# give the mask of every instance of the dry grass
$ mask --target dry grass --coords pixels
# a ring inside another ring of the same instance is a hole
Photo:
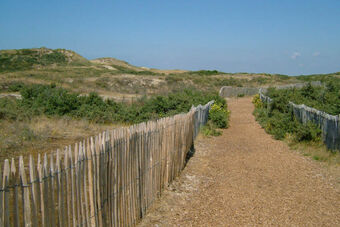
[[[2,163],[4,159],[8,159],[24,155],[25,157],[31,154],[35,156],[39,153],[43,153],[56,150],[57,149],[68,145],[72,145],[88,137],[93,136],[100,132],[118,127],[122,127],[125,125],[110,124],[104,125],[91,123],[86,120],[77,120],[66,117],[58,118],[36,117],[28,122],[18,122],[0,121],[0,163]]]
[[[322,141],[312,142],[295,142],[293,138],[289,135],[285,138],[285,140],[291,148],[298,151],[305,156],[311,157],[314,160],[326,163],[328,165],[336,165],[340,167],[340,152],[328,150]]]
[[[47,84],[54,83],[60,86],[79,93],[88,93],[92,91],[98,92],[99,94],[104,93],[109,96],[115,97],[118,92],[121,96],[134,95],[148,95],[169,93],[191,87],[203,90],[218,91],[221,87],[226,85],[243,86],[251,86],[253,87],[278,84],[295,83],[297,78],[283,79],[279,77],[265,74],[231,74],[201,75],[179,70],[163,70],[149,69],[128,65],[124,61],[120,64],[115,61],[113,66],[110,62],[103,63],[98,60],[91,61],[90,65],[80,66],[75,66],[71,65],[63,66],[49,66],[13,72],[6,72],[0,73],[0,84],[16,81],[32,84],[31,83]],[[123,71],[108,69],[107,66],[113,67],[117,64],[132,70],[133,71]],[[154,73],[150,75],[144,74],[137,74],[142,71]]]
[[[319,162],[321,166],[322,166],[326,169],[325,173],[335,179],[335,181],[340,187],[340,153],[339,151],[335,151],[333,152],[328,150],[325,145],[321,142],[304,142],[306,143],[301,142],[297,143],[292,138],[288,136],[285,140],[288,144],[290,148],[296,151],[306,157],[315,161]]]

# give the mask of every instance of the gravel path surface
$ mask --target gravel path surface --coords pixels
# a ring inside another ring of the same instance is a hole
[[[231,117],[230,128],[224,131],[222,136],[213,138],[199,138],[196,143],[196,153],[191,159],[181,175],[163,194],[161,198],[154,203],[147,215],[138,226],[146,226],[340,226],[340,189],[325,173],[320,164],[309,159],[291,150],[285,143],[272,139],[256,122],[252,115],[253,107],[250,98],[229,99],[229,107],[231,111]]]

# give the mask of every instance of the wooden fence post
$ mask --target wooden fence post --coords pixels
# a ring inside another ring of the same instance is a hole
[[[20,156],[19,161],[19,173],[21,182],[22,198],[23,206],[23,210],[24,226],[28,227],[32,226],[31,217],[30,197],[29,194],[29,186],[27,183],[26,175],[25,170],[23,158],[24,157]]]
[[[0,213],[2,217],[2,220],[3,226],[10,226],[9,219],[9,189],[8,189],[10,177],[10,170],[9,161],[6,159],[4,162],[3,178],[2,187],[1,204],[0,206],[2,206],[2,210]],[[0,179],[1,181],[1,177]]]

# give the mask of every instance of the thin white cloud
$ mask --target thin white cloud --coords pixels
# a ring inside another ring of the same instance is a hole
[[[315,52],[311,55],[314,57],[318,57],[320,54],[320,52]]]
[[[301,56],[301,53],[297,52],[295,52],[291,55],[291,59],[295,60],[296,59]]]

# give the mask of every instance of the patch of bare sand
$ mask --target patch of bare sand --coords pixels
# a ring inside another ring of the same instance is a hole
[[[256,122],[252,114],[253,106],[250,98],[229,99],[229,106],[232,112],[230,128],[224,131],[222,136],[214,138],[199,138],[196,143],[196,152],[181,175],[163,194],[161,198],[154,203],[146,217],[142,221],[138,226],[243,226],[340,226],[340,192],[334,181],[325,174],[320,164],[313,161],[291,150],[285,143],[275,140],[262,129]]]

